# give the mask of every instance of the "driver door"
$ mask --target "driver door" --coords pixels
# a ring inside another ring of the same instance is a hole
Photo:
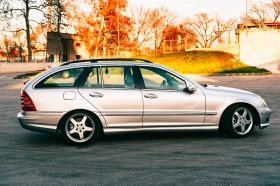
[[[183,89],[186,88],[186,83],[189,83],[173,74],[162,69],[155,67],[143,67],[139,67],[143,83],[142,92],[144,106],[143,123],[143,127],[155,127],[194,126],[202,126],[204,121],[205,111],[205,97],[202,91],[198,87],[196,92],[192,93],[184,92]]]

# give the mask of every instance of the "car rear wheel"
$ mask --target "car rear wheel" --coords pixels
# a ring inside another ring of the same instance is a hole
[[[100,126],[98,120],[89,113],[79,111],[81,112],[77,112],[67,115],[61,126],[61,131],[63,136],[68,143],[78,145],[84,145],[92,142],[96,140],[98,136],[100,130]]]
[[[240,104],[236,104],[238,105],[234,105],[228,108],[224,116],[224,126],[225,132],[228,136],[233,137],[245,137],[247,136],[253,131],[255,123],[254,121],[255,119],[253,114],[249,107],[246,105]]]

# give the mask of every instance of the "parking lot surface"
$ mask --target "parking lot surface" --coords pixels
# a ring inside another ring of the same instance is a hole
[[[114,133],[105,135],[104,139],[99,141],[92,145],[79,147],[65,145],[59,135],[48,135],[25,130],[19,125],[16,116],[20,109],[20,89],[23,85],[24,80],[16,80],[9,78],[16,74],[0,74],[0,95],[0,132],[0,185],[280,185],[280,179],[280,83],[280,75],[250,76],[198,76],[192,75],[188,77],[203,83],[239,88],[257,93],[264,98],[268,105],[273,111],[269,127],[260,131],[257,126],[249,138],[233,139],[221,136],[216,131],[189,131]]]

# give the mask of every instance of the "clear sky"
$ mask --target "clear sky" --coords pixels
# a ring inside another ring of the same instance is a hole
[[[197,13],[203,12],[210,13],[214,13],[212,12],[218,13],[223,17],[227,19],[228,18],[237,18],[241,16],[242,14],[246,12],[246,0],[128,0],[130,5],[142,5],[145,7],[154,7],[163,6],[169,8],[177,13],[180,18],[184,18],[187,17],[192,16]],[[252,0],[248,0],[248,5],[249,3]],[[253,0],[256,1],[258,0]]]

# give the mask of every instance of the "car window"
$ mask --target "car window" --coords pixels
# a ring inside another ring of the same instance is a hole
[[[110,66],[106,67],[102,67],[103,85],[104,88],[135,88],[135,85],[134,80],[132,67],[125,67],[127,66],[121,67],[113,67]]]
[[[187,87],[186,86],[185,81],[170,73],[164,70],[158,68],[152,67],[140,67],[140,69],[146,89],[155,89],[174,90],[182,90]]]
[[[93,68],[89,74],[85,83],[84,86],[85,87],[101,88],[102,86],[102,84],[100,76],[100,67],[93,67]]]
[[[78,77],[79,77],[83,70],[83,68],[76,68],[78,69],[73,69],[65,70],[55,73],[46,78],[38,84],[37,83],[36,88],[40,88],[57,87],[73,87]]]

